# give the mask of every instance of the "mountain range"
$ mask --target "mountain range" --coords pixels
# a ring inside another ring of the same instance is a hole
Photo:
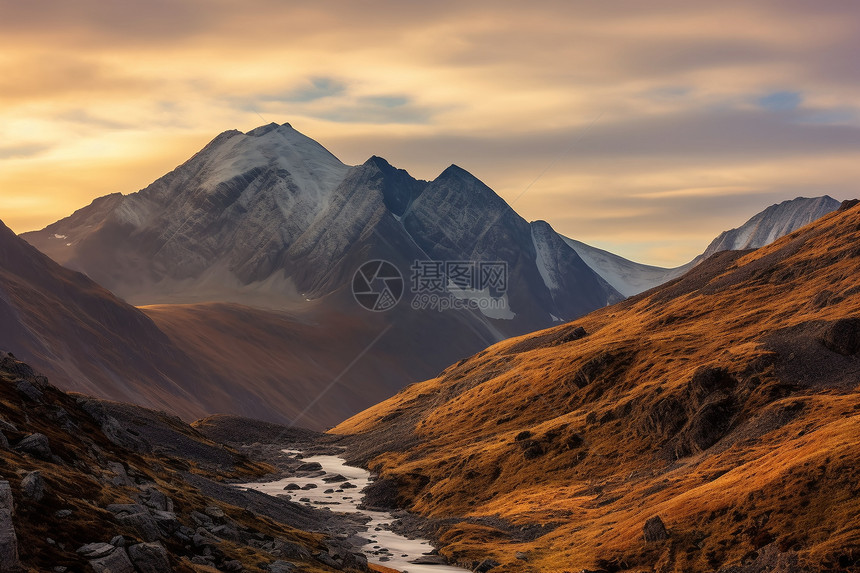
[[[106,196],[40,231],[21,235],[65,270],[18,243],[8,230],[0,238],[9,252],[28,253],[7,261],[0,289],[4,326],[1,344],[35,364],[62,387],[165,409],[191,419],[206,413],[225,412],[321,428],[328,427],[396,392],[406,384],[433,376],[445,366],[502,339],[570,320],[677,277],[703,258],[673,270],[644,266],[560,235],[545,221],[527,222],[488,187],[465,170],[452,165],[431,182],[418,180],[375,155],[359,166],[346,166],[316,142],[286,125],[269,124],[247,132],[225,131],[182,165],[135,194]],[[505,289],[453,288],[456,276],[445,274],[442,293],[454,308],[411,308],[416,263],[502,263],[507,272]],[[833,199],[794,199],[773,207],[735,232],[745,249],[758,246],[839,206]],[[359,307],[350,289],[357,269],[372,259],[390,261],[404,278],[404,301],[382,314]],[[84,338],[69,337],[82,323],[90,325]],[[80,304],[81,290],[99,304]],[[39,266],[41,284],[27,273]],[[720,248],[735,244],[723,237]],[[43,297],[21,295],[29,289]]]

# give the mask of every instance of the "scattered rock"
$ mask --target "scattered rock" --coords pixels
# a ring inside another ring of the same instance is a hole
[[[315,489],[318,487],[317,484],[311,483],[309,483],[304,486],[300,489],[305,490]]]
[[[8,440],[4,433],[0,430],[0,449],[9,449],[10,445]]]
[[[0,418],[0,429],[4,432],[19,432],[18,428],[13,424],[9,422],[2,418]]]
[[[287,491],[300,490],[301,486],[295,483],[291,483],[286,486],[283,489]]]
[[[111,481],[112,484],[116,486],[134,486],[134,482],[128,475],[125,467],[122,463],[116,462],[108,462],[107,466],[116,476]]]
[[[114,514],[119,523],[135,530],[142,540],[146,542],[157,541],[161,536],[161,532],[155,519],[143,505],[137,504],[112,504],[107,507],[107,510]]]
[[[40,402],[43,397],[43,393],[27,380],[21,379],[16,382],[16,389],[22,394],[30,400],[34,402]]]
[[[116,548],[114,545],[106,543],[90,543],[92,544],[87,544],[77,549],[77,553],[88,559],[97,559],[108,555],[113,552]]]
[[[655,542],[667,539],[669,535],[662,520],[659,516],[654,516],[646,521],[643,527],[643,533],[646,542]]]
[[[343,483],[339,486],[343,489],[348,489],[357,488],[357,486],[347,481]]]
[[[167,551],[161,544],[157,543],[144,543],[133,545],[128,549],[128,554],[135,567],[139,573],[172,573]]]
[[[14,515],[14,502],[11,487],[8,481],[2,480],[4,481],[0,481],[0,509],[4,509],[9,511],[11,515]]]
[[[38,433],[34,433],[24,438],[15,446],[15,450],[28,454],[40,459],[48,461],[52,460],[52,453],[50,447],[48,438],[44,434]]]
[[[140,495],[142,503],[151,509],[163,511],[172,512],[174,508],[173,501],[165,494],[153,485],[149,484],[143,487],[143,489]]]
[[[199,511],[193,510],[190,515],[191,519],[195,522],[196,525],[205,527],[209,528],[214,525],[212,518],[205,514]]]
[[[203,528],[198,528],[194,534],[192,540],[193,545],[197,548],[218,545],[222,540]]]
[[[333,483],[344,482],[348,479],[340,474],[339,474],[323,477],[322,480],[327,483]]]
[[[168,535],[172,534],[180,528],[180,523],[175,513],[171,512],[156,510],[154,510],[150,513],[161,531]]]
[[[222,539],[230,541],[240,541],[240,536],[238,531],[235,527],[228,525],[221,525],[212,529],[211,533]]]
[[[322,465],[318,462],[307,462],[301,464],[295,471],[300,472],[315,471],[322,470]]]
[[[34,471],[26,474],[22,480],[21,485],[21,490],[24,497],[33,502],[38,503],[44,498],[45,492],[45,483],[40,471]]]
[[[125,547],[126,543],[125,537],[121,535],[117,535],[112,538],[109,543],[115,547]]]
[[[67,518],[71,516],[73,512],[69,509],[61,509],[63,510],[59,510],[54,513],[54,517],[58,519],[63,519]]]
[[[241,571],[245,568],[240,561],[234,560],[229,560],[231,561],[226,561],[221,565],[221,569],[228,572],[237,572]]]
[[[524,561],[528,561],[529,559],[528,555],[526,553],[522,552],[516,552],[515,557],[516,559]]]
[[[419,565],[447,565],[447,559],[440,555],[423,555],[419,557],[410,561],[408,563]]]
[[[5,508],[0,508],[0,571],[17,571],[20,565],[19,559],[17,538],[12,518],[12,514],[10,510]]]
[[[216,506],[207,506],[204,511],[205,514],[210,517],[217,520],[223,520],[226,516],[223,510]]]
[[[272,562],[273,563],[269,564],[268,569],[269,573],[293,573],[299,569],[293,564],[282,560]]]
[[[134,567],[129,559],[125,549],[121,548],[113,548],[112,552],[105,556],[97,559],[90,560],[90,565],[96,573],[135,573]]]

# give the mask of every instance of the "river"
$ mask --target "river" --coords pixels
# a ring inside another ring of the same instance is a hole
[[[428,540],[409,539],[390,530],[390,525],[396,518],[389,512],[370,511],[357,508],[362,502],[363,496],[360,492],[371,482],[372,476],[367,470],[347,465],[343,458],[333,455],[318,455],[301,458],[303,463],[318,463],[323,469],[307,477],[292,476],[270,482],[241,484],[241,486],[275,496],[289,495],[292,501],[305,504],[320,509],[327,508],[333,512],[354,513],[369,518],[365,533],[359,535],[370,542],[360,548],[370,562],[398,570],[404,573],[465,573],[466,569],[440,564],[415,564],[410,562],[432,554],[434,549]],[[301,456],[301,452],[293,450],[282,450],[287,454],[297,457]],[[325,481],[340,475],[347,481],[337,482]],[[285,489],[294,484],[302,489]]]

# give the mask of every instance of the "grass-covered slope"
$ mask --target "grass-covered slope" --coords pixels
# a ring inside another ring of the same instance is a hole
[[[850,568],[860,565],[860,239],[860,207],[848,206],[757,251],[718,253],[680,279],[567,325],[497,344],[339,425],[331,432],[346,435],[365,463],[396,483],[400,503],[437,520],[443,552],[458,562],[493,557],[502,569],[524,571],[636,570],[709,571],[736,565],[738,571]],[[645,523],[657,515],[667,531],[652,520],[646,541]]]

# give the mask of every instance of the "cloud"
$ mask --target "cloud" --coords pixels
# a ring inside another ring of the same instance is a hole
[[[345,83],[336,79],[327,77],[314,77],[309,79],[301,85],[297,87],[293,87],[280,94],[262,95],[260,99],[266,101],[273,101],[295,103],[304,103],[344,94],[347,88]]]
[[[768,94],[759,98],[758,103],[761,107],[769,110],[780,111],[789,111],[797,109],[801,104],[803,99],[800,93],[788,91],[781,91]]]
[[[33,143],[29,144],[5,145],[0,145],[0,160],[22,158],[27,158],[37,156],[51,149],[53,145],[46,143]]]
[[[438,2],[250,0],[242,3],[215,0],[94,1],[0,1],[0,122],[4,143],[4,195],[40,194],[50,206],[57,197],[73,197],[82,204],[105,191],[133,191],[187,158],[216,133],[232,128],[247,130],[267,121],[290,122],[352,164],[377,153],[422,178],[433,178],[450,163],[461,164],[511,200],[534,182],[516,206],[529,219],[545,218],[561,232],[665,264],[678,263],[723,229],[739,224],[754,209],[801,194],[854,195],[860,169],[854,165],[860,146],[860,19],[860,4],[846,0],[815,4],[799,0],[728,0],[720,3],[624,0],[608,3],[572,0]],[[38,219],[35,209],[7,221],[16,230]],[[70,165],[86,165],[88,169],[45,181],[45,172],[63,173]],[[43,225],[63,215],[52,208],[41,210]]]

